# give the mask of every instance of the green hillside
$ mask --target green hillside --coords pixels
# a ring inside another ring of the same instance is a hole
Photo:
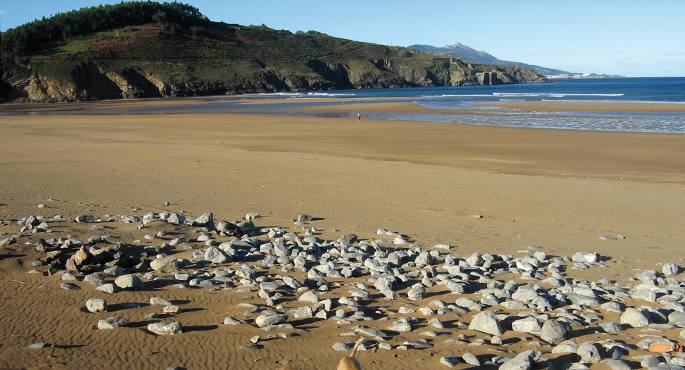
[[[246,92],[388,87],[433,86],[477,84],[479,72],[495,72],[494,83],[510,83],[544,81],[538,73],[519,67],[498,67],[480,64],[470,64],[408,49],[346,40],[311,31],[305,33],[273,30],[265,26],[245,26],[210,21],[194,7],[178,3],[126,2],[120,4],[86,8],[35,21],[1,33],[0,53],[2,68],[1,95],[7,100],[38,101],[42,102],[238,93]]]

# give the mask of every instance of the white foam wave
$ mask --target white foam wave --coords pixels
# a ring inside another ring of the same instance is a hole
[[[491,97],[494,95],[490,94],[443,94],[439,95],[425,95],[421,97],[428,98],[432,98],[453,97]]]
[[[620,97],[626,94],[620,93],[609,93],[605,94],[597,93],[547,93],[541,92],[537,93],[493,93],[493,96],[502,97],[552,97],[556,98],[573,97]]]
[[[595,100],[553,100],[541,99],[541,101],[558,102],[590,102],[595,103],[593,102],[614,103],[630,103],[651,104],[685,104],[685,101],[656,101],[634,100],[603,100],[599,101]]]
[[[275,96],[296,97],[336,97],[357,96],[353,93],[338,93],[316,92],[277,92],[275,93],[261,93],[257,95],[264,96]]]
[[[521,93],[501,93],[496,92],[489,94],[452,94],[430,95],[424,95],[423,98],[438,98],[461,97],[487,97],[510,98],[542,97],[553,98],[576,97],[621,97],[626,94],[620,93],[610,93],[606,94],[594,93],[547,93],[543,92]]]
[[[278,92],[274,93],[260,93],[257,95],[264,96],[297,96],[302,95],[302,93],[294,92]]]
[[[316,92],[310,92],[306,94],[309,96],[320,96],[335,97],[352,96],[356,96],[356,94],[354,93],[334,93]]]

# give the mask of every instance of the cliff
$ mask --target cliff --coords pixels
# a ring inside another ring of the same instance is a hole
[[[362,88],[466,85],[479,83],[478,74],[491,71],[496,77],[489,80],[498,83],[540,82],[546,78],[528,69],[466,63],[456,59],[419,52],[415,50],[353,41],[332,37],[318,32],[294,33],[270,29],[264,26],[243,26],[210,21],[192,7],[175,3],[165,4],[134,2],[79,10],[9,30],[2,34],[2,78],[0,82],[0,96],[6,101],[54,102],[107,99],[205,95],[260,92]],[[114,9],[120,14],[127,11],[135,15],[118,20],[110,14]],[[81,32],[65,32],[66,26]],[[106,19],[100,23],[88,19]]]

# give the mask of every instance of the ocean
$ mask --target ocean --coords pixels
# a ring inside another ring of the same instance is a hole
[[[480,86],[341,90],[321,92],[289,92],[260,95],[267,97],[274,96],[300,98],[300,103],[290,103],[290,106],[316,106],[318,103],[307,103],[305,99],[322,97],[359,98],[379,98],[389,102],[394,98],[413,98],[414,102],[426,107],[441,109],[435,113],[364,112],[365,117],[376,119],[422,121],[446,123],[460,123],[517,127],[636,132],[685,133],[685,112],[636,112],[586,111],[574,112],[524,111],[480,104],[490,102],[523,101],[593,101],[685,104],[685,78],[615,78],[611,79],[578,79],[558,80],[547,83]],[[335,116],[353,116],[355,113],[339,113]],[[444,112],[450,109],[455,109],[454,113]],[[320,115],[331,116],[329,111]]]
[[[622,78],[600,79],[575,79],[557,80],[547,83],[517,84],[482,86],[464,86],[372,89],[338,90],[322,92],[287,92],[261,95],[273,95],[305,98],[320,97],[355,97],[376,98],[411,97],[422,98],[422,102],[448,108],[465,101],[500,101],[523,100],[529,101],[552,100],[588,100],[646,102],[668,102],[685,103],[685,77],[660,77],[658,78]]]

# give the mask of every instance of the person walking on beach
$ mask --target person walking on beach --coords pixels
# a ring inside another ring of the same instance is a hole
[[[359,111],[357,115],[358,124],[362,123],[361,122],[361,115]]]

